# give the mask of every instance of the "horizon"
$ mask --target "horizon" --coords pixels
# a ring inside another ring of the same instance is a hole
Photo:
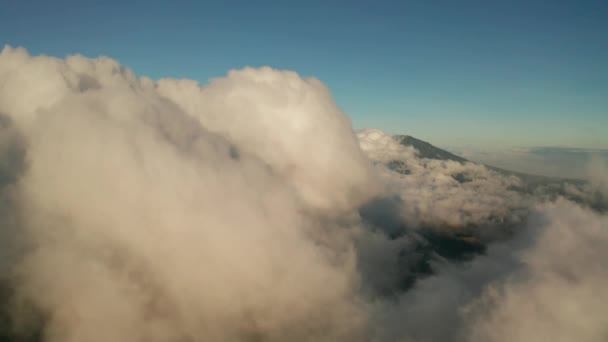
[[[508,5],[470,1],[432,6],[419,1],[385,2],[366,8],[361,2],[347,6],[315,2],[293,6],[271,2],[259,6],[222,4],[192,4],[177,6],[151,4],[79,5],[67,0],[50,4],[9,2],[0,15],[0,29],[4,34],[1,44],[25,48],[33,55],[42,54],[61,58],[75,54],[93,57],[104,55],[117,60],[138,75],[153,78],[189,78],[206,85],[208,80],[226,75],[229,70],[263,66],[294,71],[305,77],[316,77],[330,89],[339,107],[350,117],[354,129],[377,128],[395,134],[409,134],[443,148],[477,147],[503,149],[520,146],[608,149],[608,105],[608,24],[601,13],[608,13],[608,4],[597,1],[569,2],[539,1],[532,3],[517,1]]]

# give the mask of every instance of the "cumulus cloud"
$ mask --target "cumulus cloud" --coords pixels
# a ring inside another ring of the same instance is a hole
[[[317,78],[303,79],[294,72],[273,70],[267,67],[259,69],[246,68],[238,71],[231,71],[226,78],[212,80],[208,86],[202,87],[195,82],[186,80],[160,80],[157,85],[158,93],[174,100],[183,110],[196,119],[206,128],[227,138],[241,149],[260,158],[271,165],[276,171],[289,177],[298,190],[311,205],[318,207],[351,209],[365,199],[370,188],[364,186],[371,180],[366,160],[358,148],[348,117],[338,109],[328,89]]]
[[[608,160],[598,157],[593,157],[587,165],[587,174],[590,181],[590,185],[594,191],[596,202],[600,208],[604,210],[608,210]]]
[[[20,238],[21,236],[18,225],[18,216],[19,208],[15,200],[16,194],[15,183],[25,167],[25,148],[23,138],[15,128],[10,117],[0,113],[0,228],[0,259],[0,280],[7,275],[8,270],[15,255],[20,248],[21,243]]]
[[[608,300],[605,289],[608,284],[608,271],[606,246],[608,242],[608,218],[586,210],[564,201],[544,206],[536,212],[529,225],[532,234],[538,234],[537,241],[532,247],[516,254],[523,267],[503,281],[488,285],[480,299],[468,309],[474,313],[471,328],[473,341],[603,341],[608,335],[605,304]]]
[[[572,203],[525,192],[523,181],[474,163],[427,159],[386,133],[374,129],[353,133],[349,118],[336,106],[328,89],[316,79],[269,68],[235,70],[205,85],[189,80],[152,80],[137,76],[112,58],[30,56],[25,49],[5,47],[0,56],[0,229],[2,286],[9,284],[11,319],[17,334],[39,334],[43,341],[435,341],[502,340],[505,329],[514,329],[521,340],[534,339],[537,328],[558,326],[563,335],[594,341],[604,332],[599,327],[605,312],[589,295],[604,286],[607,278],[602,265],[606,218]],[[582,300],[565,302],[560,299],[570,289]],[[574,315],[587,310],[595,315],[588,320],[575,319]],[[588,189],[572,188],[582,198]]]
[[[326,89],[318,81],[303,80],[294,74],[261,68],[232,73],[224,80],[214,82],[200,93],[195,111],[162,90],[183,82],[165,80],[158,84],[137,77],[108,57],[91,60],[77,55],[64,60],[30,56],[24,50],[5,48],[0,58],[3,86],[0,112],[7,113],[27,138],[27,168],[18,183],[20,202],[26,212],[24,226],[35,247],[24,256],[17,269],[20,296],[36,304],[48,317],[45,335],[49,341],[88,341],[193,339],[204,336],[213,340],[240,340],[249,336],[266,340],[341,338],[359,333],[366,314],[353,292],[357,284],[349,242],[343,241],[333,223],[322,217],[360,202],[367,191],[367,163],[359,149],[346,117],[332,103]],[[207,129],[199,117],[208,112],[217,123]],[[249,116],[267,115],[257,127]],[[290,98],[302,87],[305,95],[294,100]],[[259,96],[262,105],[257,108],[250,103]],[[284,126],[285,117],[294,121],[294,126]],[[321,231],[336,229],[331,238]],[[320,127],[315,115],[324,119]],[[243,135],[230,140],[231,134]]]

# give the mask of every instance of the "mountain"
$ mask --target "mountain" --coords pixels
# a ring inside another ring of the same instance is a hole
[[[469,162],[476,163],[437,147],[427,142],[408,135],[395,135],[394,138],[402,144],[400,145],[413,147],[418,150],[418,156],[422,158],[440,160],[450,160],[462,163]],[[538,183],[569,182],[578,184],[580,183],[584,183],[584,181],[576,179],[559,178],[530,174],[508,170],[484,164],[488,168],[507,176],[516,176],[527,182]]]
[[[543,194],[548,199],[554,199],[558,197],[563,197],[580,204],[591,208],[600,212],[608,212],[608,200],[604,194],[591,188],[591,184],[587,180],[565,178],[561,178],[530,174],[503,169],[489,165],[483,164],[487,168],[505,176],[514,176],[521,179],[522,183],[521,187],[514,190],[533,195]],[[394,135],[394,137],[402,146],[411,146],[418,150],[418,156],[422,158],[440,160],[449,160],[461,163],[476,163],[437,147],[427,142],[408,135]],[[400,161],[392,161],[387,164],[388,167],[395,171],[408,174],[409,172]]]
[[[395,135],[394,138],[399,141],[401,145],[407,146],[411,146],[418,150],[420,158],[434,159],[441,160],[450,160],[459,162],[463,163],[469,161],[464,158],[460,157],[442,149],[438,148],[431,144],[408,135]]]

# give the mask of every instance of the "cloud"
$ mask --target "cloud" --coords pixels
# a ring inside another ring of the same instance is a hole
[[[606,314],[588,295],[604,286],[608,277],[602,269],[606,217],[572,203],[525,190],[523,181],[476,164],[423,158],[414,148],[402,146],[394,137],[377,130],[353,131],[348,117],[336,106],[328,89],[319,80],[269,68],[234,70],[204,86],[190,80],[140,78],[111,58],[30,56],[25,49],[5,47],[0,56],[0,232],[2,286],[9,286],[11,319],[18,334],[40,333],[44,341],[136,341],[198,340],[241,341],[434,341],[501,340],[508,326],[524,340],[534,337],[532,328],[558,326],[563,336],[593,339],[602,334],[598,321]],[[589,195],[589,188],[572,186],[570,192],[581,198]],[[580,301],[560,302],[569,289],[580,295]],[[572,314],[587,310],[595,316],[587,320],[575,319]],[[530,311],[528,303],[558,315]]]
[[[197,119],[206,128],[227,138],[241,149],[260,158],[271,165],[275,171],[288,176],[301,194],[314,206],[351,209],[365,199],[369,190],[365,186],[370,180],[368,163],[359,149],[351,127],[351,122],[337,107],[328,89],[317,78],[303,79],[294,72],[273,70],[266,67],[259,69],[248,68],[230,72],[226,78],[212,80],[208,86],[200,87],[197,83],[187,80],[160,80],[157,85],[158,92],[174,101],[186,112]]]
[[[604,290],[608,284],[608,271],[606,246],[608,242],[608,218],[583,209],[565,201],[541,207],[535,214],[528,227],[539,235],[537,244],[517,254],[523,265],[522,269],[501,282],[489,285],[479,300],[473,306],[472,341],[510,341],[514,340],[527,341],[600,341],[605,339],[608,334],[606,326],[606,307],[602,304],[608,300]]]
[[[364,328],[365,312],[355,295],[356,277],[348,242],[337,233],[331,238],[322,231],[335,229],[332,222],[323,217],[357,204],[366,191],[368,168],[346,118],[328,98],[327,90],[317,81],[300,79],[296,74],[264,69],[235,72],[200,91],[196,113],[163,91],[182,82],[165,80],[158,84],[137,77],[108,57],[91,60],[76,55],[65,60],[29,56],[24,50],[5,48],[0,57],[3,84],[0,109],[14,121],[27,140],[27,166],[18,183],[19,200],[25,211],[24,228],[34,246],[16,268],[20,297],[37,305],[47,318],[45,336],[49,341],[161,340],[205,337],[214,340],[239,340],[247,337],[274,340],[345,338]],[[215,124],[203,127],[202,113],[209,113]],[[249,116],[267,115],[257,127]],[[305,96],[292,99],[302,87]],[[319,126],[314,121],[319,117],[325,121]],[[287,127],[284,120],[293,120],[293,125]],[[260,106],[250,103],[259,97]]]
[[[379,341],[510,341],[515,340],[528,341],[561,340],[602,341],[606,335],[603,289],[608,281],[605,262],[605,251],[608,223],[608,218],[565,200],[540,205],[532,210],[528,221],[513,238],[489,245],[487,252],[468,262],[454,263],[444,259],[433,260],[434,274],[418,280],[412,288],[386,300],[375,301],[373,312],[375,335]]]
[[[7,116],[0,113],[0,228],[0,269],[0,280],[4,278],[21,247],[22,242],[21,235],[18,225],[19,220],[18,216],[19,208],[15,199],[17,195],[15,184],[25,167],[25,150],[24,139],[15,128],[11,119]]]
[[[608,197],[608,161],[603,159],[599,157],[593,157],[587,165],[587,174],[592,186],[600,193],[607,197]]]
[[[461,228],[473,225],[477,226],[486,224],[499,225],[519,222],[524,218],[528,200],[513,189],[521,186],[521,181],[515,177],[506,177],[481,165],[472,163],[461,163],[449,160],[434,160],[417,157],[415,149],[403,146],[390,135],[376,130],[365,130],[358,133],[361,148],[378,167],[378,171],[384,179],[385,191],[402,200],[400,210],[407,219],[407,224],[417,226],[443,226]],[[388,163],[389,169],[385,168]]]

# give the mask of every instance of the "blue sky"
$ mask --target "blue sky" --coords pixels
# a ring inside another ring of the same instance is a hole
[[[6,0],[0,10],[0,44],[26,47],[31,53],[57,56],[78,53],[88,56],[107,55],[117,59],[141,76],[193,78],[205,83],[208,79],[225,75],[229,69],[263,65],[294,70],[305,76],[315,76],[328,85],[339,104],[352,119],[355,128],[374,127],[393,133],[407,133],[441,146],[566,146],[608,149],[608,1],[575,0],[449,1],[267,1],[131,1],[127,3],[107,1],[20,1]]]

